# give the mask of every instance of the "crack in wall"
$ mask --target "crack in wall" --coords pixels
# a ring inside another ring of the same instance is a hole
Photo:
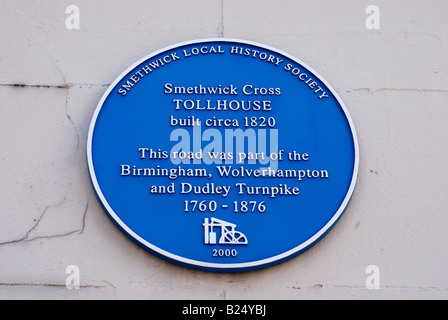
[[[29,241],[33,241],[32,240],[28,240],[29,235],[32,231],[36,229],[47,212],[52,206],[47,206],[44,210],[40,217],[37,219],[35,224],[26,232],[25,236],[19,239],[0,243],[0,246],[23,242]],[[58,206],[60,204],[59,202]]]
[[[77,140],[77,145],[76,150],[79,150],[80,142],[80,136],[75,124],[70,115],[68,111],[68,102],[70,98],[70,90],[71,86],[68,83],[62,71],[56,66],[62,77],[64,83],[63,87],[67,88],[66,89],[65,109],[66,116],[69,121],[71,124],[75,132]]]
[[[358,88],[346,91],[348,93],[361,92],[365,92],[373,95],[374,94],[382,92],[405,92],[422,94],[425,93],[440,93],[444,94],[448,93],[448,89],[425,89],[403,88],[380,88],[376,89],[368,88]]]
[[[379,290],[384,289],[397,289],[414,290],[418,290],[433,291],[431,290],[440,291],[448,291],[448,289],[446,288],[431,286],[425,287],[427,286],[393,286],[387,285],[385,286],[380,286]],[[359,285],[361,286],[351,285],[335,285],[334,288],[351,289],[364,289],[368,290],[365,286]]]
[[[0,287],[47,287],[62,288],[66,289],[67,288],[65,284],[54,284],[34,283],[0,283]],[[100,289],[107,288],[107,286],[99,285],[80,285],[79,288],[83,289],[91,288],[96,289]],[[109,285],[115,289],[115,288],[116,287],[111,284]]]
[[[224,0],[219,0],[220,12],[219,24],[217,30],[219,39],[220,38],[224,38]]]
[[[84,212],[82,222],[82,226],[80,231],[79,229],[79,234],[82,234],[84,231],[86,222],[86,218],[89,206],[90,200],[90,199],[89,199],[86,204],[86,206]],[[90,198],[90,196],[88,197]]]
[[[24,84],[17,83],[13,84],[0,84],[0,86],[5,87],[27,88],[43,88],[50,89],[48,88],[62,89],[66,89],[68,88],[68,84],[62,85],[46,85],[28,84]]]
[[[76,135],[77,141],[76,151],[77,150],[79,150],[80,142],[80,136],[75,124],[70,115],[68,111],[68,104],[70,97],[70,86],[67,86],[66,92],[65,109],[66,116],[70,123],[71,123]]]
[[[30,238],[30,234],[37,228],[48,211],[50,209],[59,206],[64,202],[61,202],[55,205],[47,206],[42,213],[33,226],[26,232],[24,236],[18,239],[4,242],[1,242],[0,245],[1,246],[24,242],[29,242],[40,239],[48,239],[64,237],[77,233],[78,234],[82,234],[85,228],[86,218],[89,206],[90,198],[85,207],[82,220],[82,224],[81,229],[68,232],[61,234],[52,235],[48,236],[39,236]]]
[[[82,88],[87,87],[85,88],[96,87],[107,87],[111,85],[109,84],[94,84],[72,83],[67,83],[60,85],[38,84],[32,84],[14,83],[8,84],[10,83],[1,83],[0,87],[4,87],[23,88],[34,88],[55,89],[66,89],[76,87]]]
[[[86,87],[90,88],[95,86],[106,87],[110,86],[110,84],[97,85],[93,84],[68,83],[65,77],[62,72],[58,69],[62,76],[64,84],[60,85],[36,84],[26,84],[20,83],[4,84],[0,84],[0,87],[26,88],[33,88],[56,89],[62,89],[66,90],[65,109],[65,113],[68,120],[71,124],[74,130],[76,137],[77,143],[76,150],[79,150],[79,148],[81,141],[80,135],[76,126],[73,120],[68,108],[70,97],[70,92],[71,88],[77,86],[81,88]]]

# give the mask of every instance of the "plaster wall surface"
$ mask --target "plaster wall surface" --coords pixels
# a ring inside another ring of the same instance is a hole
[[[444,0],[397,0],[393,1],[325,0],[314,1],[288,0],[166,0],[162,1],[70,0],[3,0],[0,12],[0,204],[0,299],[448,299],[448,232],[448,125],[448,3]],[[236,274],[218,274],[195,271],[173,265],[157,258],[138,247],[118,230],[103,211],[91,187],[86,161],[86,141],[91,118],[99,100],[118,75],[139,59],[166,46],[189,40],[218,37],[237,38],[263,43],[289,53],[308,64],[328,81],[344,101],[356,127],[360,149],[360,170],[354,195],[343,217],[327,236],[310,250],[286,263],[256,272]],[[380,10],[380,29],[366,29],[366,7],[374,3]],[[80,30],[66,28],[66,7],[74,4],[80,8]],[[80,271],[80,290],[66,289],[66,267],[76,265]],[[379,290],[366,289],[366,267],[376,265],[380,272]]]

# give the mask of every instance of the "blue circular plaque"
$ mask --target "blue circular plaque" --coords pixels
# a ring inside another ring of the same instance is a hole
[[[357,178],[359,153],[356,135],[352,121],[342,101],[321,76],[299,60],[274,48],[251,42],[232,39],[207,39],[178,44],[153,53],[136,63],[117,78],[104,95],[95,112],[90,128],[87,147],[89,172],[95,191],[106,212],[121,230],[135,242],[157,256],[183,266],[213,272],[242,272],[264,268],[285,261],[307,250],[324,236],[339,219],[350,201]]]

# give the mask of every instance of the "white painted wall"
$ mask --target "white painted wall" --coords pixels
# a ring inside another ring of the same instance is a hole
[[[397,0],[393,1],[325,0],[313,1],[291,0],[130,0],[126,1],[106,0],[2,0],[0,20],[0,299],[392,299],[448,299],[448,195],[448,2],[444,0]],[[356,125],[361,155],[359,178],[353,199],[342,219],[326,238],[306,253],[284,264],[260,271],[235,275],[206,273],[175,266],[154,257],[131,242],[113,225],[100,206],[91,187],[86,165],[86,139],[91,117],[108,84],[134,62],[154,51],[179,42],[210,37],[239,38],[264,43],[296,56],[321,74],[335,89],[344,101]],[[381,11],[381,30],[367,30],[365,7],[376,4]],[[374,264],[380,269],[380,290],[366,290],[366,267]],[[81,286],[80,290],[68,290],[65,285],[68,265],[79,266]],[[80,8],[80,30],[66,29],[66,7],[73,4]]]

